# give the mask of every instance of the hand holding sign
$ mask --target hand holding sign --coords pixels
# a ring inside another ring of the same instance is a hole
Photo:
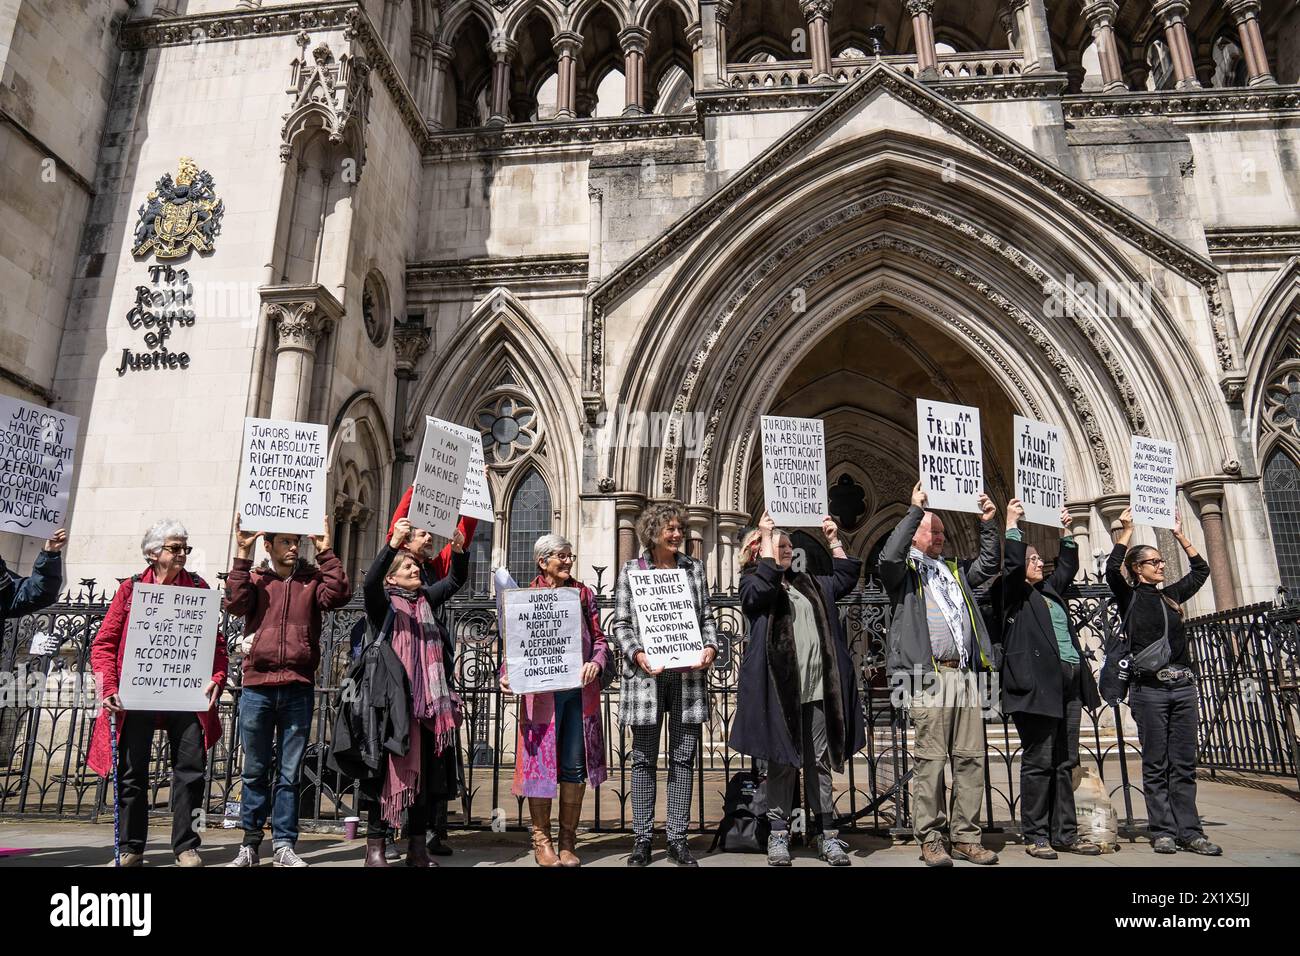
[[[44,542],[44,550],[53,553],[60,553],[66,545],[68,538],[68,534],[65,529],[59,528]]]

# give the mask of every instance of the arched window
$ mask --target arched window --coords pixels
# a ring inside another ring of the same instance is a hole
[[[470,588],[473,595],[480,596],[489,594],[491,590],[492,566],[492,544],[493,528],[491,523],[480,520],[477,525],[474,536],[470,544],[470,569],[471,573]]]
[[[1287,588],[1291,599],[1300,599],[1300,465],[1280,446],[1269,456],[1264,469],[1264,489],[1282,586]]]
[[[534,576],[533,549],[538,537],[552,531],[552,507],[550,493],[543,478],[536,468],[531,467],[518,485],[511,500],[507,550],[507,566],[521,587]]]

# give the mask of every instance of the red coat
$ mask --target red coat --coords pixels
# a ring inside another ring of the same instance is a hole
[[[101,700],[117,693],[125,647],[124,637],[127,630],[134,582],[128,577],[119,587],[91,645],[90,657]],[[111,744],[107,721],[110,713],[102,708],[93,728],[87,765],[93,772],[106,777],[112,774]],[[205,748],[211,748],[222,736],[218,710],[214,707],[197,715],[203,728]],[[224,638],[219,632],[215,648],[212,679],[223,689],[227,678],[228,655]],[[173,582],[174,586],[209,588],[208,584],[195,574],[182,569]],[[151,567],[140,578],[140,583],[149,584],[157,583]],[[120,741],[123,714],[115,717]]]
[[[428,563],[432,566],[434,579],[440,579],[446,576],[450,567],[451,553],[451,544],[449,543]],[[391,540],[394,526],[398,520],[409,515],[413,486],[408,486],[391,519],[385,543]],[[466,551],[470,551],[470,543],[473,539],[478,519],[460,516],[457,527],[463,535]]]

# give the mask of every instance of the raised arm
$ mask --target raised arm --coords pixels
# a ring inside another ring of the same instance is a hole
[[[376,630],[382,629],[389,610],[389,602],[384,589],[384,582],[387,570],[399,551],[387,542],[382,548],[368,570],[363,582],[363,596],[367,617]]]
[[[1210,570],[1208,563],[1201,557],[1190,540],[1183,532],[1181,515],[1176,511],[1173,533],[1189,559],[1189,573],[1178,581],[1165,586],[1164,592],[1179,604],[1184,603],[1197,593],[1209,578]]]
[[[1060,514],[1062,536],[1056,565],[1047,585],[1063,596],[1077,575],[1080,561],[1077,543],[1070,533],[1071,518],[1068,509],[1062,507]]]
[[[42,550],[36,558],[31,575],[25,578],[7,572],[0,561],[0,573],[7,576],[13,587],[4,589],[10,594],[6,610],[8,616],[17,617],[49,607],[57,601],[62,583],[62,557],[59,551]]]
[[[431,584],[422,586],[422,590],[431,608],[435,611],[456,594],[468,580],[469,553],[462,547],[451,552],[451,558],[446,574]]]
[[[904,586],[906,579],[906,560],[914,537],[925,514],[927,496],[918,483],[914,488],[910,507],[882,547],[878,562],[880,576],[887,591],[894,593]]]
[[[971,587],[976,588],[996,578],[1001,572],[1001,551],[996,516],[996,506],[986,494],[980,493],[980,504],[983,509],[979,531],[980,539],[980,548],[977,558],[966,567],[966,577]]]
[[[739,589],[742,611],[748,618],[756,618],[768,614],[781,593],[781,582],[782,571],[773,559],[763,558],[758,561],[751,570],[747,571],[740,576]]]

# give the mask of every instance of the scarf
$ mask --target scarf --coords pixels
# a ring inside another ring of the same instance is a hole
[[[455,745],[457,728],[461,719],[459,698],[450,687],[443,656],[443,646],[439,626],[422,592],[393,588],[385,588],[393,611],[389,636],[390,645],[401,662],[412,692],[410,743],[406,755],[389,754],[381,802],[384,817],[391,824],[400,825],[401,812],[414,804],[420,789],[422,726],[433,732],[435,739],[435,755],[441,755],[446,747]]]
[[[960,666],[966,668],[968,653],[963,631],[963,623],[965,600],[961,585],[949,566],[941,559],[930,558],[918,549],[910,548],[909,555],[917,566],[922,576],[924,585],[934,597],[947,622],[959,651]]]

